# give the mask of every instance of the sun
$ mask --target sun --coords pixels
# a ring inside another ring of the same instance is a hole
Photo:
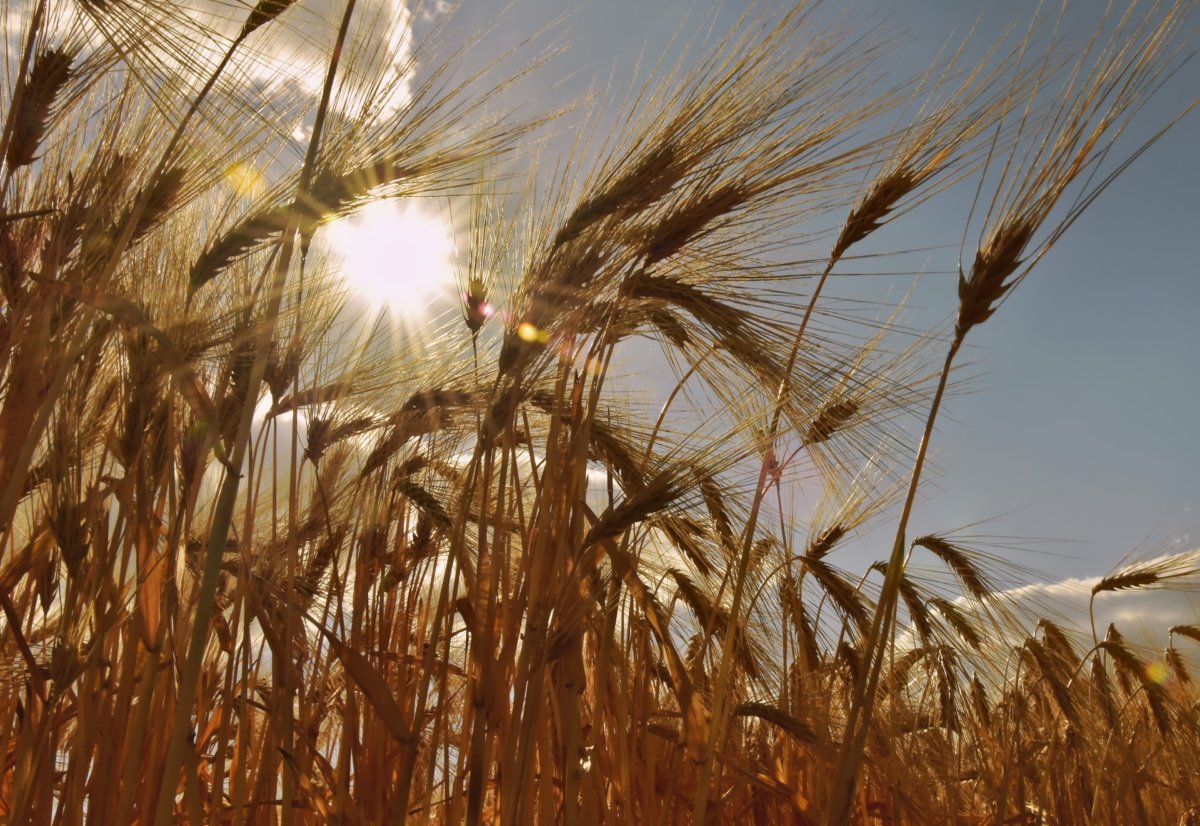
[[[401,319],[412,320],[422,317],[432,301],[453,291],[455,252],[452,227],[442,211],[428,202],[413,200],[386,200],[368,204],[347,217],[333,222],[323,228],[321,241],[350,290],[375,312],[384,310]]]

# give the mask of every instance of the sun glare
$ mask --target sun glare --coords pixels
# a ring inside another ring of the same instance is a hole
[[[427,203],[411,201],[382,201],[369,204],[348,217],[334,222],[323,229],[323,242],[352,292],[369,304],[373,313],[383,309],[403,319],[419,318],[435,298],[453,291],[455,250],[451,225],[440,211]]]

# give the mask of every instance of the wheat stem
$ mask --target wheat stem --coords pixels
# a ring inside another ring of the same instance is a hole
[[[229,453],[232,468],[226,473],[219,492],[211,525],[186,661],[182,671],[170,742],[163,768],[163,780],[155,817],[155,826],[166,826],[170,819],[174,801],[174,788],[188,739],[190,720],[212,615],[220,566],[233,518],[241,476],[233,468],[242,468],[251,434],[256,399],[266,368],[266,359],[278,317],[299,224],[300,209],[311,182],[337,71],[357,0],[347,0],[327,70],[311,137],[297,190],[297,196],[281,241],[281,249],[276,260],[264,319],[257,324],[254,361],[241,396],[244,400],[233,449]]]
[[[883,644],[889,637],[902,575],[906,545],[905,536],[937,415],[945,390],[952,364],[962,343],[962,335],[956,334],[947,353],[917,452],[905,500],[898,523],[892,551],[887,563],[884,581],[872,623],[864,642],[864,649],[867,662],[854,685],[843,740],[830,786],[830,806],[825,815],[825,822],[831,826],[837,826],[848,821],[863,756],[863,750],[874,709],[874,701],[884,658]]]

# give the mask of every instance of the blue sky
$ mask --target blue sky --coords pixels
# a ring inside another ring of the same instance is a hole
[[[1121,178],[1091,207],[990,322],[970,334],[968,352],[973,392],[950,399],[932,445],[939,474],[930,479],[912,522],[914,533],[961,529],[1032,550],[1013,556],[1054,578],[1103,574],[1132,550],[1167,552],[1200,545],[1200,438],[1195,431],[1200,398],[1200,168],[1194,147],[1200,146],[1200,112],[1193,112]],[[591,87],[612,89],[605,96],[623,100],[639,54],[654,58],[663,53],[676,31],[693,32],[711,20],[713,32],[722,33],[749,5],[743,1],[714,4],[678,0],[585,2],[569,9],[555,0],[517,0],[499,16],[490,4],[463,4],[453,27],[465,31],[493,21],[489,42],[510,44],[566,12],[546,42],[568,47],[539,77],[533,108],[570,99]],[[887,65],[896,75],[921,71],[947,42],[957,43],[978,18],[974,55],[1010,23],[1023,27],[1039,6],[1036,2],[989,3],[984,0],[862,0],[829,4],[823,13],[898,38]],[[877,235],[880,249],[946,244],[908,262],[912,269],[929,271],[914,299],[918,317],[933,325],[956,307],[951,271],[958,257],[969,188],[960,188],[904,217]],[[1187,64],[1142,112],[1134,139],[1159,128],[1200,93],[1200,60]],[[1063,25],[1072,44],[1094,29],[1104,3],[1075,2]],[[787,5],[770,1],[759,6],[774,11]],[[529,100],[524,86],[514,102]]]

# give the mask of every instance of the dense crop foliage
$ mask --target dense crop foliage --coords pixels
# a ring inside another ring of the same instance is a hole
[[[447,53],[435,38],[406,54],[407,11],[388,3],[170,3],[151,0],[36,0],[6,6],[0,228],[0,813],[11,823],[1064,823],[1186,823],[1200,804],[1200,736],[1189,660],[1200,626],[1175,626],[1165,656],[1151,656],[1113,627],[1089,634],[1018,608],[995,580],[1001,561],[948,535],[913,536],[909,526],[935,424],[964,343],[997,309],[1141,146],[1120,143],[1124,129],[1186,51],[1185,5],[1114,11],[1092,42],[1062,42],[1050,16],[973,67],[952,59],[905,86],[878,87],[886,52],[851,29],[823,29],[809,6],[751,21],[652,80],[614,133],[552,173],[530,159],[555,117],[500,118],[488,102],[538,67],[515,55],[467,73],[480,42]],[[390,337],[349,313],[335,263],[315,241],[325,225],[377,200],[426,196],[470,205],[461,240],[459,306],[415,332]],[[951,323],[917,335],[896,313],[854,314],[824,295],[882,228],[954,184],[979,187],[975,207],[945,240],[967,233]],[[1132,565],[1096,583],[1095,592],[1196,585],[1200,555],[1184,554]],[[616,375],[633,354],[662,353],[662,387],[652,407]],[[851,572],[838,565],[845,542],[865,535],[884,548],[875,567]],[[794,513],[787,490],[800,482],[824,486],[816,512]]]

